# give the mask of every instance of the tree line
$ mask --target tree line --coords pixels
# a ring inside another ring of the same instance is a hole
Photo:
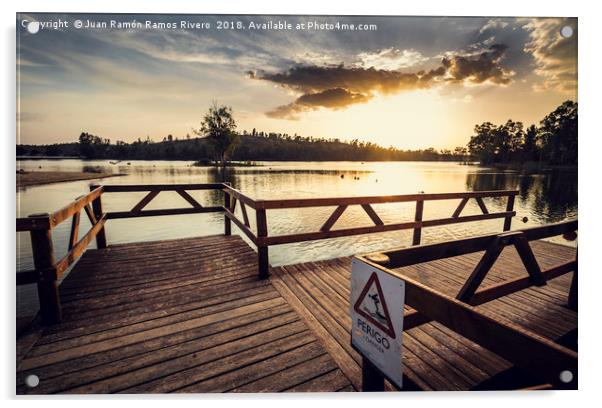
[[[501,125],[495,125],[490,122],[486,122],[475,126],[473,135],[468,144],[470,154],[484,164],[523,162],[537,162],[558,165],[577,165],[577,139],[578,105],[572,101],[565,101],[552,112],[547,115],[540,121],[539,126],[532,125],[525,129],[522,122],[517,122],[510,120]]]
[[[198,130],[192,130],[197,137],[191,137],[189,133],[185,139],[179,140],[168,134],[162,141],[156,142],[149,138],[137,140],[131,143],[119,141],[113,144],[110,140],[85,132],[81,133],[77,142],[47,145],[17,145],[17,156],[76,156],[88,159],[147,160],[196,160],[202,162],[214,161],[225,165],[228,160],[241,161],[423,161],[460,161],[468,159],[468,150],[464,147],[458,147],[453,150],[437,150],[433,148],[414,150],[404,150],[391,147],[386,148],[371,142],[363,142],[356,139],[348,142],[335,139],[309,137],[257,130],[237,132],[231,108],[214,104],[204,117]]]
[[[479,160],[483,164],[537,161],[553,164],[570,165],[577,163],[577,103],[566,101],[540,121],[539,127],[532,125],[525,130],[522,123],[509,120],[500,126],[487,122],[475,126],[474,133],[466,147],[459,146],[452,150],[431,148],[415,150],[406,150],[383,146],[370,142],[363,142],[358,140],[344,141],[334,138],[327,139],[256,130],[237,132],[231,107],[214,104],[203,117],[200,128],[182,139],[168,135],[157,143],[148,137],[129,143],[121,141],[116,142],[85,132],[81,133],[77,142],[46,145],[17,145],[17,156],[74,156],[89,159],[139,160],[192,160],[225,164],[228,160],[241,161],[467,161]]]
[[[254,136],[251,132],[242,132],[239,143],[227,160],[244,161],[457,161],[468,160],[468,150],[464,147],[459,147],[453,150],[431,148],[415,150],[404,150],[391,147],[386,148],[370,142],[363,142],[356,140],[349,142],[334,139],[294,136],[278,133],[257,131]],[[220,154],[215,154],[207,138],[193,137],[181,139],[173,138],[156,142],[149,138],[136,140],[130,143],[119,141],[115,143],[83,131],[78,142],[46,145],[17,145],[17,156],[63,156],[80,157],[86,159],[140,160],[190,160],[209,161],[220,160]]]

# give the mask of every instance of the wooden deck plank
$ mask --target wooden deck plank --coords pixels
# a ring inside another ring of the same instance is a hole
[[[281,392],[287,389],[295,386],[338,368],[335,362],[325,354],[299,364],[290,368],[271,375],[237,388],[230,390],[232,392],[268,392],[275,387],[277,391]]]
[[[96,353],[60,363],[38,368],[36,371],[41,377],[50,378],[69,372],[81,370],[93,367],[98,367],[150,351],[164,348],[213,335],[226,331],[238,331],[243,326],[258,324],[263,328],[282,322],[290,322],[298,320],[298,315],[286,304],[274,307],[266,309],[262,312],[243,315],[209,325],[163,337],[104,352]],[[272,319],[266,323],[261,321],[265,319]],[[229,332],[228,336],[235,335]]]
[[[293,323],[287,334],[283,331],[272,337],[259,336],[256,340],[262,339],[263,343],[254,343],[243,351],[225,356],[217,354],[219,358],[209,358],[209,362],[205,362],[211,354],[205,353],[193,355],[188,364],[182,365],[181,361],[174,361],[172,365],[176,371],[172,374],[165,370],[165,364],[161,364],[160,371],[155,368],[156,378],[148,382],[122,390],[123,393],[163,393],[176,391],[193,383],[235,370],[245,366],[285,352],[315,341],[314,337],[299,323]],[[144,372],[141,377],[133,376],[130,372],[125,379],[129,381],[142,381],[148,378],[148,373]],[[124,385],[116,382],[115,386],[121,387]]]
[[[298,282],[302,286],[311,294],[315,301],[331,313],[335,320],[348,332],[351,330],[351,323],[348,310],[349,297],[344,298],[335,295],[335,291],[324,284],[324,281],[319,279],[318,276],[324,276],[323,270],[318,269],[315,263],[298,265],[282,268],[290,273]],[[403,338],[412,337],[414,341],[407,342],[417,359],[419,355],[429,366],[433,356],[432,352],[438,348],[446,347],[434,342],[419,329],[408,331]],[[450,350],[451,354],[442,353],[444,359],[449,360],[447,369],[442,371],[452,372],[461,377],[471,374],[476,367],[459,355],[455,355]],[[483,381],[486,377],[484,372],[480,372],[483,373],[472,382]],[[422,347],[421,343],[426,343],[431,347]],[[466,385],[460,378],[460,383]],[[462,369],[457,374],[458,368]],[[309,268],[301,268],[305,265]],[[456,357],[451,360],[450,357]],[[358,362],[359,356],[356,359]]]
[[[317,322],[322,329],[314,331],[318,337],[328,336],[325,342],[338,346],[338,353],[347,353],[350,357],[338,356],[335,360],[358,389],[358,380],[346,365],[358,364],[359,355],[344,345],[350,343],[349,298],[350,294],[351,258],[340,258],[331,260],[306,263],[275,268],[273,283],[280,291],[287,290],[297,297],[296,304],[287,299],[302,317],[314,322],[309,326],[314,330]],[[412,381],[423,389],[446,390],[469,389],[512,366],[507,361],[436,323],[429,323],[403,333],[403,356],[404,370]],[[566,308],[559,298],[566,297],[571,274],[554,279],[542,287],[533,287],[483,305],[479,307],[529,330],[554,340],[576,327],[576,314]],[[470,274],[482,254],[476,253],[453,258],[400,268],[410,276],[438,290],[454,296]],[[508,248],[501,255],[498,261],[484,281],[482,287],[527,274],[517,253],[513,248]],[[533,250],[542,270],[575,258],[575,249],[544,242],[532,242]],[[343,335],[336,327],[344,328]]]
[[[302,383],[286,389],[285,392],[318,392],[345,391],[353,391],[354,389],[347,378],[343,375],[340,369],[335,369],[324,374]]]
[[[159,363],[165,360],[180,357],[188,354],[201,352],[205,349],[222,345],[232,341],[298,321],[298,316],[286,305],[270,309],[268,314],[250,314],[194,330],[143,342],[124,348],[86,356],[60,364],[40,368],[35,371],[41,382],[39,392],[59,392],[119,375]],[[286,307],[284,314],[282,307]]]
[[[223,311],[210,315],[203,315],[163,326],[153,327],[149,329],[136,327],[136,331],[123,335],[118,335],[105,339],[95,335],[78,338],[76,342],[61,342],[61,349],[54,351],[45,348],[39,353],[35,353],[23,360],[21,366],[22,370],[31,370],[38,367],[68,360],[94,353],[121,347],[147,340],[199,327],[237,315],[239,316],[266,308],[284,304],[281,298],[277,297],[260,303],[255,303],[238,308]]]
[[[155,304],[148,306],[140,306],[132,305],[132,307],[122,311],[113,311],[109,314],[98,316],[93,320],[79,319],[73,321],[62,323],[48,330],[38,344],[44,344],[69,338],[101,331],[172,314],[178,311],[191,310],[205,306],[210,306],[239,298],[244,294],[253,295],[269,291],[268,285],[259,285],[254,280],[228,285],[227,292],[223,286],[212,287],[181,294],[183,298],[177,297],[159,298]],[[222,289],[227,293],[221,294]]]
[[[105,249],[87,251],[60,286],[65,318],[60,324],[47,328],[25,348],[17,372],[17,393],[21,394],[171,391],[185,392],[189,386],[202,385],[205,392],[223,391],[224,379],[237,375],[246,366],[265,367],[262,376],[245,376],[245,381],[234,383],[230,388],[241,386],[263,377],[285,371],[319,356],[331,370],[340,370],[322,344],[269,281],[257,278],[256,253],[238,236],[211,236],[205,237],[111,246]],[[31,373],[38,375],[41,384],[32,390],[25,385],[24,378]],[[336,388],[344,388],[350,385],[348,381],[336,383]],[[274,385],[269,391],[279,390],[282,385]],[[288,388],[299,383],[287,383]]]
[[[332,305],[332,301],[328,300],[313,287],[306,288],[292,276],[302,279],[306,270],[302,264],[276,268],[274,273],[278,276],[272,281],[280,292],[302,316],[312,322],[310,326],[325,343],[327,348],[342,369],[357,389],[361,388],[361,369],[360,365],[361,357],[352,349],[349,335],[351,323],[347,314],[338,310],[325,308],[316,297],[327,303]],[[281,280],[288,290],[281,287]],[[287,291],[294,295],[286,296]],[[393,388],[388,384],[388,390]],[[338,320],[332,316],[339,316]]]
[[[226,392],[264,378],[281,371],[288,369],[313,358],[325,355],[325,351],[318,342],[313,342],[292,350],[267,359],[224,374],[199,383],[193,384],[178,390],[180,392],[192,392],[196,393],[211,392]],[[348,379],[345,385],[349,384]]]
[[[17,394],[141,392],[174,392],[353,391],[361,388],[361,358],[350,345],[351,323],[349,313],[351,257],[276,267],[269,280],[258,280],[257,275],[256,252],[237,236],[211,236],[151,242],[121,244],[98,250],[88,250],[61,284],[61,295],[64,307],[64,321],[24,340],[17,372]],[[441,390],[468,390],[511,368],[510,363],[433,321],[408,331],[403,334],[403,359],[406,389]],[[577,314],[565,307],[571,273],[548,282],[544,287],[533,287],[480,306],[499,318],[555,340],[577,327]],[[403,268],[404,273],[438,290],[455,295],[478,261],[481,254],[477,253]],[[483,282],[483,287],[527,274],[516,251],[507,247]],[[537,240],[531,243],[535,257],[543,270],[575,258],[575,249]],[[32,372],[41,379],[39,387],[32,389],[25,386],[24,377]]]
[[[68,393],[112,393],[116,392],[131,393],[143,393],[147,392],[160,393],[172,392],[185,386],[222,373],[230,371],[239,365],[245,365],[251,362],[315,341],[300,320],[286,325],[214,347],[210,347],[195,353],[191,353],[171,359],[161,361],[155,364],[95,382],[89,385],[71,389]]]

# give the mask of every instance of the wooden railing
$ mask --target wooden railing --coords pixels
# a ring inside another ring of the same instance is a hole
[[[36,283],[37,287],[40,306],[40,313],[45,324],[52,324],[61,321],[61,307],[58,286],[58,282],[69,266],[79,258],[91,241],[96,238],[98,248],[106,248],[106,238],[104,228],[107,218],[102,210],[101,197],[104,187],[97,187],[86,195],[79,197],[73,202],[61,209],[53,213],[33,214],[26,218],[18,218],[16,224],[17,232],[29,231],[31,240],[34,265],[35,269],[17,273],[17,285]],[[57,226],[70,218],[72,219],[71,229],[69,237],[67,254],[60,261],[55,261],[54,246],[52,236],[52,230]],[[79,228],[82,208],[84,210],[92,225],[89,231],[80,239],[79,234]]]
[[[409,229],[413,229],[412,245],[420,244],[422,228],[491,219],[504,219],[504,230],[509,230],[514,213],[514,201],[517,191],[495,191],[381,196],[266,200],[255,200],[232,187],[227,183],[209,183],[205,184],[108,185],[92,185],[88,194],[77,199],[62,209],[51,214],[35,214],[27,218],[17,218],[17,231],[30,231],[35,269],[31,271],[20,272],[17,276],[17,284],[37,283],[43,320],[48,323],[60,321],[61,314],[57,283],[65,271],[83,252],[92,240],[96,239],[98,248],[106,248],[105,222],[110,219],[218,212],[224,212],[224,235],[231,235],[232,222],[243,232],[257,248],[259,277],[263,279],[269,277],[269,246],[355,235]],[[333,212],[325,221],[319,231],[269,236],[267,210],[309,207],[335,207]],[[398,203],[415,202],[415,215],[412,221],[386,224],[373,208],[372,204]],[[101,196],[106,193],[124,193],[129,192],[148,192],[145,196],[128,211],[103,212]],[[51,229],[70,218],[72,219],[67,256],[55,262]],[[334,229],[335,224],[348,207],[355,205],[361,206],[374,225]],[[423,220],[425,201],[460,200],[451,217]],[[176,192],[187,205],[179,208],[157,209],[146,209],[149,203],[164,191]],[[197,190],[207,190],[224,191],[224,205],[204,206],[187,192]],[[507,198],[506,211],[490,212],[483,199],[491,197]],[[82,239],[78,239],[80,215],[82,208],[93,226]],[[468,201],[472,199],[476,201],[483,214],[461,216]],[[255,229],[251,225],[252,210],[255,217]],[[240,206],[242,217],[236,215],[236,206]]]
[[[404,312],[403,330],[406,331],[431,321],[436,321],[542,379],[559,388],[575,388],[577,383],[577,353],[554,342],[517,327],[503,323],[474,307],[533,286],[544,286],[547,281],[573,271],[573,275],[567,301],[568,307],[577,311],[577,259],[557,265],[549,269],[542,271],[528,242],[562,234],[568,240],[575,240],[579,222],[575,220],[543,226],[428,245],[424,245],[359,256],[355,258],[405,281],[405,304],[415,310]],[[397,268],[477,252],[484,251],[482,258],[454,298],[423,285]],[[478,289],[505,246],[514,246],[527,272],[527,276],[504,281],[482,289]],[[383,390],[385,377],[364,357],[363,362],[363,381],[370,387],[366,391]],[[561,382],[559,374],[568,369],[573,375],[573,379],[569,384]]]
[[[418,194],[383,196],[368,196],[270,200],[254,200],[228,185],[224,185],[226,218],[226,234],[230,232],[230,221],[234,223],[258,248],[258,265],[260,277],[265,278],[269,275],[269,263],[268,246],[278,245],[356,235],[409,229],[413,230],[412,246],[420,244],[423,228],[468,222],[496,219],[504,219],[503,231],[508,231],[511,226],[512,217],[516,215],[513,204],[518,191],[513,190],[452,193]],[[270,236],[268,232],[268,222],[267,211],[277,209],[307,208],[310,207],[335,207],[332,213],[324,222],[319,231]],[[409,221],[386,224],[372,207],[373,204],[415,202],[414,220]],[[354,205],[361,206],[374,225],[334,229],[334,225],[348,208]],[[423,220],[425,201],[460,200],[451,217]],[[507,198],[505,211],[490,212],[486,205],[484,198]],[[482,213],[474,215],[460,215],[471,198],[476,201]],[[249,222],[248,208],[255,210],[257,234],[253,232]],[[236,203],[240,203],[242,219],[238,218],[235,214]]]
[[[211,183],[209,184],[164,184],[142,185],[108,185],[104,186],[104,193],[130,192],[148,192],[131,210],[127,211],[110,212],[106,214],[108,219],[132,218],[141,217],[171,215],[189,214],[193,214],[224,211],[222,206],[203,206],[186,191],[205,190],[222,190],[224,184],[220,183]],[[150,202],[156,198],[162,191],[169,191],[176,192],[189,206],[177,208],[148,210],[144,210]],[[91,186],[92,190],[99,186]]]
[[[110,185],[104,186],[92,185],[88,194],[82,196],[63,208],[51,214],[33,214],[26,218],[16,218],[16,232],[30,231],[34,269],[17,273],[16,285],[37,284],[42,321],[46,324],[53,324],[61,321],[61,306],[59,292],[59,281],[65,272],[82,254],[91,242],[96,239],[97,247],[101,249],[107,246],[105,224],[108,219],[133,218],[138,217],[216,212],[225,211],[222,206],[203,206],[186,191],[195,190],[223,190],[223,183],[208,184],[140,185]],[[118,192],[148,192],[148,194],[129,211],[104,212],[101,199],[103,194]],[[186,207],[165,209],[143,210],[161,191],[175,191],[190,205]],[[68,242],[68,253],[61,259],[56,262],[53,242],[52,229],[71,218],[71,226]],[[92,226],[83,237],[79,238],[80,217],[83,209]]]

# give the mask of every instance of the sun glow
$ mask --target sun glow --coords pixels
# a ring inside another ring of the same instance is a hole
[[[446,102],[435,90],[422,90],[392,95],[379,95],[367,103],[354,105],[342,110],[329,111],[324,109],[307,113],[298,121],[265,119],[261,121],[266,128],[278,128],[283,127],[295,129],[300,134],[321,137],[337,137],[346,140],[358,139],[362,141],[377,143],[383,146],[391,146],[408,149],[453,145],[453,140],[450,145],[450,130],[457,125],[453,120],[453,103]],[[464,145],[465,141],[461,136],[456,143]],[[338,125],[333,133],[333,123]]]

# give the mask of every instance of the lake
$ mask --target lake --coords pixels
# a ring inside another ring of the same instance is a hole
[[[256,167],[235,167],[227,170],[224,179],[248,196],[257,199],[335,197],[365,195],[383,195],[513,189],[520,191],[515,203],[516,216],[513,220],[512,229],[522,228],[577,218],[577,171],[558,171],[537,175],[526,175],[479,166],[444,162],[262,162]],[[108,172],[127,174],[118,177],[27,187],[16,191],[17,217],[24,217],[33,213],[55,211],[89,190],[89,184],[145,184],[206,183],[222,181],[219,173],[212,167],[194,167],[190,161],[134,161],[112,164],[107,160],[68,160],[17,160],[17,169],[52,171],[82,171],[99,168]],[[108,244],[169,239],[223,233],[223,215],[218,213],[110,220],[106,226]],[[270,264],[279,265],[325,259],[410,245],[412,230],[346,237],[270,247]],[[317,231],[335,207],[267,211],[269,234],[278,234]],[[504,219],[427,228],[422,231],[422,242],[426,243],[501,231]],[[372,206],[385,223],[411,221],[414,216],[414,203],[397,203]],[[111,193],[103,195],[104,211],[122,211],[131,209],[146,193]],[[28,233],[17,233],[17,271],[34,268]],[[460,200],[425,203],[424,219],[450,217]],[[359,205],[348,209],[333,228],[370,225],[370,220]],[[19,287],[17,307],[18,316],[30,314],[37,306],[35,287]],[[187,207],[186,202],[174,192],[163,192],[144,209]],[[65,222],[53,230],[56,259],[66,254],[70,222]],[[213,191],[191,191],[191,195],[204,205],[223,205],[223,194]],[[505,210],[505,199],[488,198],[485,202],[491,212]],[[471,200],[461,215],[479,214],[480,210],[475,200]],[[80,236],[90,227],[87,218],[83,215]],[[568,245],[577,245],[557,237],[551,240]],[[233,225],[233,233],[238,234],[237,228]]]

